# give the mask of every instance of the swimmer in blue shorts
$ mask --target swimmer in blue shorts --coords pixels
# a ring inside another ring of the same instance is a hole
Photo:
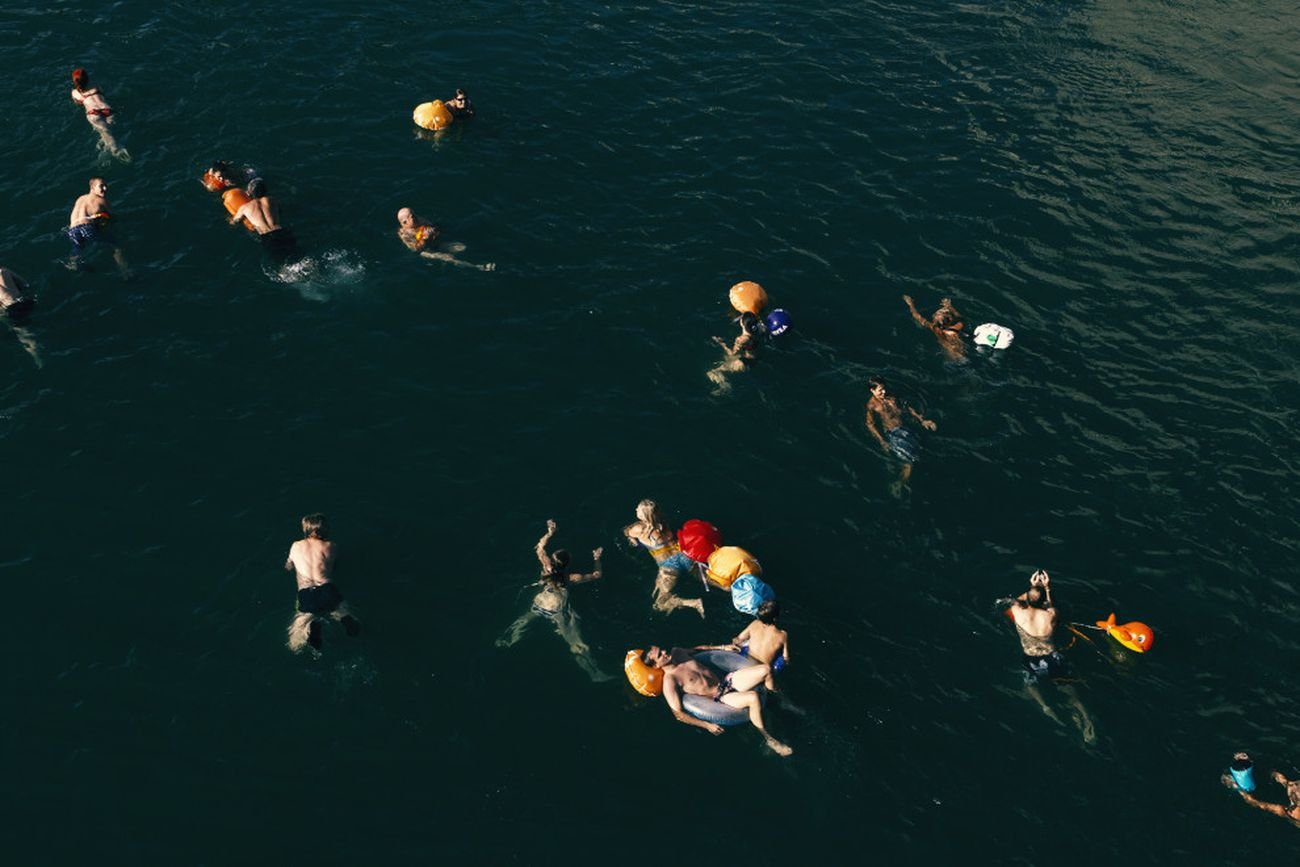
[[[887,453],[892,453],[904,463],[899,479],[890,488],[897,497],[909,480],[913,464],[919,459],[919,445],[914,434],[904,427],[903,405],[889,392],[883,379],[877,376],[869,380],[871,397],[866,405],[865,425]],[[933,420],[927,419],[916,409],[907,404],[906,411],[928,431],[936,431],[937,425]],[[878,415],[880,422],[880,427],[875,423]]]
[[[592,553],[594,564],[593,572],[587,574],[569,571],[570,557],[568,550],[559,549],[552,553],[545,548],[556,531],[556,522],[548,520],[548,528],[537,544],[535,552],[541,566],[541,575],[537,585],[542,588],[534,597],[528,611],[511,624],[504,635],[495,642],[498,647],[509,647],[518,642],[529,625],[539,618],[553,622],[557,634],[565,640],[580,667],[596,682],[609,680],[613,677],[601,671],[592,658],[589,647],[582,639],[578,626],[578,617],[569,604],[568,587],[600,579],[602,575],[601,564],[603,548],[594,549]]]
[[[98,246],[102,245],[110,248],[121,272],[126,276],[128,271],[124,257],[112,239],[108,198],[108,185],[102,177],[90,178],[89,191],[78,198],[72,208],[66,233],[72,246],[71,268],[80,269],[83,258],[91,253]]]
[[[653,593],[653,608],[658,611],[669,612],[683,607],[692,608],[704,617],[703,599],[686,599],[676,595],[675,590],[679,578],[696,572],[696,563],[679,548],[674,534],[663,519],[654,500],[644,499],[636,507],[636,521],[623,529],[626,537],[633,546],[645,548],[659,566]]]
[[[777,692],[772,673],[784,670],[789,663],[790,653],[787,632],[776,625],[780,612],[779,602],[769,599],[759,606],[756,619],[727,645],[701,646],[695,650],[724,650],[737,652],[769,667],[764,686],[771,692]]]

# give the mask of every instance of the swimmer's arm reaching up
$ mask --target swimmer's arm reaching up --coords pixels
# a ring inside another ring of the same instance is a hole
[[[592,573],[583,574],[575,573],[569,575],[569,583],[573,584],[577,584],[600,579],[602,576],[602,572],[600,562],[603,551],[603,547],[595,549],[592,553],[595,567]]]
[[[547,531],[540,539],[537,544],[535,550],[536,555],[543,569],[549,571],[552,566],[551,560],[545,549],[547,544],[553,536],[557,526],[553,519],[548,519],[547,524]]]
[[[714,735],[721,734],[723,730],[721,726],[698,719],[688,714],[683,710],[679,690],[676,679],[672,674],[666,674],[663,681],[663,695],[673,715],[679,722],[695,727],[704,729]]]
[[[909,309],[911,315],[916,323],[920,326],[928,328],[932,327],[930,322],[920,313],[915,305],[913,298],[906,294],[902,296]]]

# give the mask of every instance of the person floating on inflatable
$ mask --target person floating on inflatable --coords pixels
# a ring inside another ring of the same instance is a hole
[[[463,267],[468,267],[486,271],[495,270],[495,264],[490,263],[479,265],[458,259],[449,251],[461,251],[465,248],[463,244],[454,242],[443,244],[439,250],[433,251],[427,249],[442,236],[440,227],[413,213],[409,207],[402,207],[397,213],[399,239],[411,250],[417,252],[423,257]]]
[[[456,119],[468,119],[475,117],[475,110],[472,103],[463,89],[457,88],[453,97],[442,102]]]
[[[961,333],[964,326],[961,316],[955,308],[950,298],[942,298],[940,306],[928,321],[919,311],[912,297],[906,294],[902,296],[915,322],[920,326],[928,329],[934,334],[946,356],[951,360],[957,361],[965,358],[965,344]]]
[[[1050,679],[1057,683],[1075,710],[1074,720],[1086,744],[1095,742],[1095,731],[1089,715],[1072,687],[1067,684],[1072,675],[1064,657],[1054,644],[1053,638],[1057,623],[1057,612],[1051,596],[1050,577],[1046,571],[1038,570],[1031,575],[1029,588],[1014,599],[1008,613],[1015,626],[1023,651],[1022,662],[1027,690],[1038,703],[1045,714],[1059,724],[1060,720],[1039,692],[1037,686],[1042,680]]]
[[[773,737],[765,728],[761,698],[755,689],[762,684],[770,672],[769,667],[761,663],[740,668],[723,675],[709,665],[694,658],[694,651],[678,648],[669,651],[653,646],[640,657],[642,664],[662,670],[662,693],[674,717],[681,723],[702,729],[716,735],[724,731],[721,724],[696,717],[684,710],[683,701],[684,696],[698,696],[732,708],[748,711],[748,720],[763,736],[768,746],[780,756],[792,755],[792,748]]]
[[[1289,819],[1300,826],[1300,780],[1290,780],[1279,771],[1274,771],[1270,777],[1274,781],[1284,787],[1289,804],[1285,807],[1280,805],[1259,800],[1253,794],[1255,784],[1251,773],[1253,765],[1248,754],[1240,752],[1235,755],[1229,774],[1224,774],[1220,781],[1228,788],[1237,792],[1245,802],[1254,807],[1277,816]]]
[[[586,574],[568,571],[570,556],[568,551],[561,549],[549,554],[546,549],[557,528],[555,520],[547,520],[547,532],[538,541],[535,550],[542,571],[538,584],[542,588],[534,597],[529,611],[514,621],[503,636],[496,641],[497,647],[509,647],[518,642],[529,625],[540,617],[554,623],[556,632],[566,641],[579,666],[596,682],[610,680],[611,676],[602,672],[591,657],[590,648],[582,639],[578,625],[578,617],[569,604],[568,587],[600,579],[603,547],[592,550],[594,565],[593,571]]]
[[[85,110],[88,123],[98,132],[103,148],[113,156],[125,162],[129,162],[132,156],[119,145],[108,127],[114,122],[113,110],[97,87],[91,84],[89,74],[85,69],[77,68],[72,71],[73,88],[71,92],[71,99]]]
[[[764,682],[766,689],[771,692],[777,692],[772,674],[782,671],[789,665],[790,657],[788,633],[776,625],[780,614],[779,602],[769,599],[758,607],[756,619],[728,644],[700,649],[732,650],[770,667]]]
[[[645,499],[638,504],[635,512],[637,520],[624,528],[625,535],[632,546],[645,548],[659,566],[653,593],[653,609],[663,612],[670,612],[679,608],[692,608],[703,618],[705,613],[702,599],[686,599],[676,595],[675,590],[679,578],[695,571],[696,563],[680,549],[674,534],[664,521],[654,500]]]
[[[884,379],[876,375],[869,380],[871,396],[865,407],[865,423],[867,428],[887,453],[892,453],[904,463],[899,479],[891,485],[891,492],[896,496],[901,496],[902,490],[910,479],[913,465],[919,457],[919,445],[913,433],[903,426],[903,409],[896,397],[889,393]],[[935,422],[926,418],[917,410],[907,404],[906,409],[927,431],[934,431],[938,428]],[[875,425],[878,416],[883,432]]]

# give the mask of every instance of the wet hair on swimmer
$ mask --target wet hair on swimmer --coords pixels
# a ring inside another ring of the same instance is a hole
[[[259,198],[267,195],[267,188],[265,180],[260,178],[254,178],[249,182],[246,193],[253,198]]]
[[[874,387],[878,385],[888,393],[889,389],[884,379],[879,376],[872,376],[868,382],[869,388],[874,389]]]
[[[774,600],[767,600],[760,605],[757,611],[757,619],[761,622],[768,625],[773,625],[780,615],[780,605]]]
[[[559,549],[551,554],[552,563],[559,569],[567,568],[570,562],[570,553],[565,549]]]
[[[90,79],[87,71],[83,68],[77,68],[72,71],[72,80],[74,85],[80,90],[85,90],[90,84]]]
[[[327,539],[326,517],[321,513],[313,513],[303,517],[301,522],[304,536],[306,538],[314,538],[323,540]]]

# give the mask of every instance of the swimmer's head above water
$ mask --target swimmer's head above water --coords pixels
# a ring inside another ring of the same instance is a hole
[[[879,376],[874,376],[869,379],[869,390],[875,396],[883,398],[888,394],[888,388],[883,378]]]
[[[415,216],[410,208],[404,207],[397,212],[397,219],[400,225],[404,227],[413,227],[415,220]]]
[[[559,549],[551,554],[551,561],[556,570],[559,571],[566,569],[569,565],[571,559],[570,554],[566,549]]]
[[[77,68],[73,70],[71,75],[74,86],[80,91],[84,91],[90,88],[90,79],[87,71],[83,68]]]
[[[642,654],[642,662],[653,667],[660,668],[671,660],[671,654],[663,649],[656,646],[652,646]]]
[[[259,177],[251,180],[248,184],[246,191],[247,195],[251,198],[261,198],[268,195],[266,181]]]
[[[321,513],[313,513],[303,517],[301,522],[304,538],[311,538],[323,540],[327,539],[326,517]]]
[[[780,608],[779,603],[774,600],[767,600],[760,605],[756,615],[758,620],[764,624],[771,625],[775,623],[780,614]]]

